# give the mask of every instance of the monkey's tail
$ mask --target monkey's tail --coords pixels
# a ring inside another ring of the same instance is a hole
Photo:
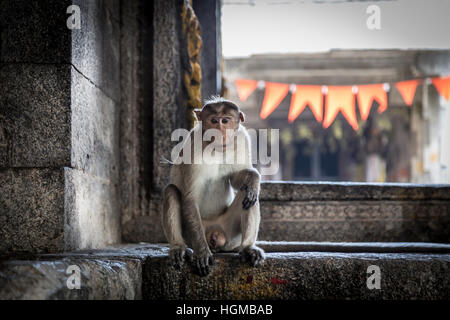
[[[164,164],[168,164],[173,165],[174,163],[163,156],[161,156],[161,160],[160,163]]]

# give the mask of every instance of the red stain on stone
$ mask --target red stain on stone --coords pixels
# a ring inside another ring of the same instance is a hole
[[[247,284],[252,283],[253,279],[253,277],[251,276],[247,276],[246,282]]]
[[[272,278],[270,281],[275,285],[278,286],[280,284],[285,284],[288,282],[285,280],[276,278]]]

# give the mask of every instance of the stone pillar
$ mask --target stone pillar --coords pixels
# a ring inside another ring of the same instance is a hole
[[[120,241],[120,227],[117,197],[119,161],[118,157],[119,135],[118,104],[120,100],[119,61],[119,40],[120,28],[119,1],[55,0],[2,0],[0,12],[1,44],[0,63],[0,253],[27,252],[55,252],[85,248],[95,248]],[[74,3],[81,8],[81,29],[69,30],[66,23],[68,17],[67,8]]]
[[[200,24],[202,31],[202,36],[203,46],[201,56],[202,80],[202,98],[206,99],[212,95],[216,95],[221,93],[221,74],[220,69],[221,47],[221,7],[220,0],[194,0],[193,7]]]
[[[125,24],[122,31],[124,42],[122,46],[122,87],[123,91],[122,112],[123,134],[121,134],[121,155],[124,160],[121,164],[122,181],[126,181],[126,187],[122,186],[122,238],[124,242],[164,242],[165,238],[162,231],[161,220],[161,192],[168,182],[170,166],[162,161],[163,157],[169,159],[171,148],[174,144],[170,138],[174,129],[186,126],[181,72],[180,41],[182,0],[156,0],[152,2],[138,1],[140,5],[122,2],[122,21],[140,21],[139,25],[132,27],[130,23]],[[125,45],[132,38],[126,33],[133,34],[138,34],[138,42]],[[133,158],[125,153],[125,150],[137,156]],[[139,52],[139,57],[133,57],[133,52]],[[138,93],[138,99],[132,93],[135,89]],[[127,172],[132,173],[134,178],[127,177]],[[129,82],[134,81],[134,87],[130,87]],[[151,35],[145,32],[151,29]],[[135,114],[129,107],[135,108]]]

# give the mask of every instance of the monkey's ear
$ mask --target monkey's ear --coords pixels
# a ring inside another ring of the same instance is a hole
[[[201,109],[194,109],[194,113],[198,121],[201,121]]]
[[[241,122],[245,122],[245,116],[243,112],[240,112],[239,117]]]

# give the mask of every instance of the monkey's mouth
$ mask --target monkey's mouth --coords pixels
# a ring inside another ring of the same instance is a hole
[[[225,151],[229,145],[229,143],[215,143],[213,142],[212,146],[214,147],[215,151]]]

